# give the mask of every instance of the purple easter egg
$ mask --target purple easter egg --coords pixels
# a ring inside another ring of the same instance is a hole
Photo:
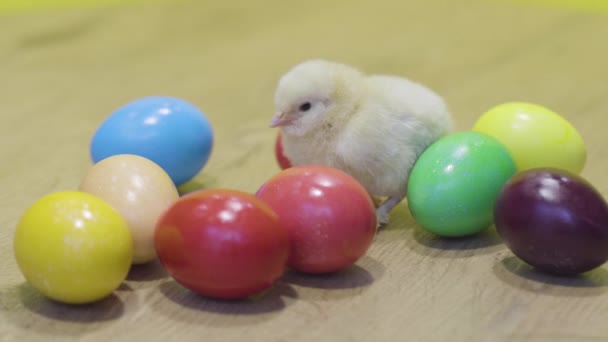
[[[543,168],[525,171],[516,175],[503,187],[495,207],[495,222],[498,233],[512,252],[523,261],[545,272],[560,275],[574,275],[589,271],[600,266],[608,260],[608,205],[600,193],[587,181],[581,177],[563,170]]]

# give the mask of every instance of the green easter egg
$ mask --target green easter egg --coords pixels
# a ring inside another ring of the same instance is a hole
[[[494,205],[503,186],[516,173],[516,166],[508,151],[498,140],[485,134],[471,131],[464,131],[444,137],[427,148],[417,161],[412,170],[408,186],[408,203],[411,214],[419,225],[426,230],[441,236],[450,237],[464,236],[476,233],[490,226],[493,222],[493,213]]]

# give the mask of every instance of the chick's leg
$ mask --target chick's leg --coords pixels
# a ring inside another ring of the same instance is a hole
[[[383,199],[379,197],[370,195],[374,204],[375,208],[377,208],[383,203]]]
[[[376,214],[379,226],[384,226],[389,223],[389,219],[390,211],[397,205],[405,198],[405,194],[395,195],[391,196],[378,207],[376,211]]]

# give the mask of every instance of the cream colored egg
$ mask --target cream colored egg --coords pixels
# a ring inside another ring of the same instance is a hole
[[[179,198],[178,192],[170,177],[160,166],[148,159],[135,155],[124,154],[112,156],[100,161],[92,166],[85,175],[80,185],[80,190],[97,196],[103,199],[117,210],[127,222],[133,238],[133,264],[142,264],[156,259],[154,244],[154,231],[156,223],[165,210]]]

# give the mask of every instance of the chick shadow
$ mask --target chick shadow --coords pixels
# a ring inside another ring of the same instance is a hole
[[[288,270],[283,277],[283,281],[298,286],[301,299],[318,299],[320,296],[327,300],[338,300],[350,298],[359,295],[385,274],[385,266],[369,256],[364,256],[355,264],[345,269],[336,272],[321,274],[316,274],[304,273],[293,270]]]
[[[413,232],[413,242],[409,244],[412,251],[420,255],[444,258],[465,258],[483,254],[491,254],[507,249],[497,232],[494,225],[478,233],[462,237],[442,237],[424,230],[418,226]]]
[[[504,258],[493,266],[493,273],[503,282],[515,288],[527,291],[551,296],[574,297],[580,297],[599,296],[605,294],[608,289],[608,271],[604,268],[600,267],[588,272],[579,275],[571,276],[561,276],[544,273],[529,265],[514,256],[510,256]]]
[[[379,225],[373,240],[374,245],[386,246],[393,245],[397,242],[404,241],[410,238],[409,234],[416,225],[414,220],[410,213],[406,204],[402,203],[394,207],[390,214],[389,221],[388,223]]]
[[[114,294],[95,302],[87,304],[66,304],[46,298],[28,283],[24,283],[3,294],[17,299],[19,303],[13,309],[8,312],[8,320],[27,331],[33,330],[44,334],[72,336],[83,335],[104,327],[111,322],[119,319],[123,316],[125,311],[124,304],[120,298]]]
[[[409,210],[409,208],[407,205],[407,200],[404,200],[403,202],[394,207],[390,213],[389,222],[390,223],[380,226],[379,233],[386,232],[396,231],[400,231],[412,229],[416,227],[416,223]]]
[[[144,264],[132,265],[127,276],[127,281],[140,282],[146,282],[160,280],[168,278],[169,276],[167,272],[158,259]]]
[[[270,288],[256,295],[243,299],[227,300],[210,298],[196,293],[184,287],[172,279],[159,285],[160,292],[168,302],[173,304],[173,308],[167,306],[167,301],[158,301],[151,306],[169,319],[192,324],[207,324],[213,326],[232,326],[253,325],[274,318],[291,303],[298,298],[298,294],[290,284],[279,281]]]

